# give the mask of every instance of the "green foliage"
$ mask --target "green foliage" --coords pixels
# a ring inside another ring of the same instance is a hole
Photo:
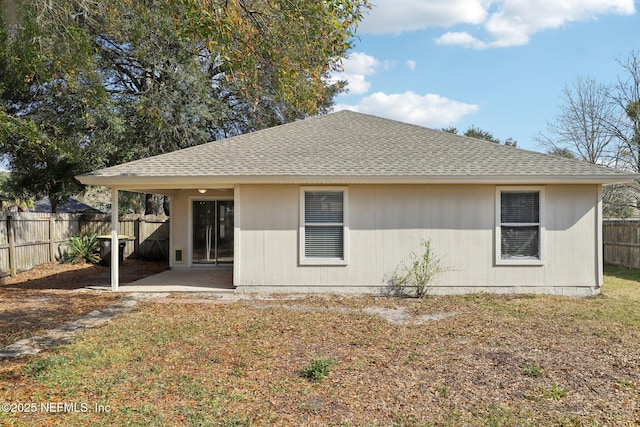
[[[311,364],[301,371],[301,375],[305,378],[310,379],[314,381],[320,381],[330,374],[330,367],[334,365],[336,362],[329,358],[314,358]]]
[[[98,249],[98,244],[97,235],[94,234],[90,236],[75,236],[71,237],[70,241],[64,243],[63,245],[68,248],[65,254],[61,259],[61,263],[69,263],[76,264],[80,262],[88,262],[96,264],[101,260],[95,254]]]
[[[555,400],[557,401],[562,399],[568,395],[568,390],[558,385],[553,385],[547,389],[542,391],[542,396],[545,398]]]
[[[213,56],[222,60],[221,69],[233,90],[268,121],[278,117],[287,121],[306,115],[314,115],[328,108],[336,91],[341,90],[340,85],[327,83],[328,73],[340,68],[340,60],[351,46],[353,36],[365,10],[369,8],[368,0],[333,0],[320,2],[313,0],[302,0],[294,2],[286,0],[267,1],[263,0],[253,1],[250,8],[243,2],[217,2],[213,8],[210,2],[203,0],[171,0],[171,5],[180,6],[183,13],[178,15],[179,31],[183,38],[202,40]]]
[[[394,295],[401,296],[405,296],[411,293],[417,298],[424,298],[428,295],[432,287],[432,280],[439,275],[448,270],[441,265],[441,259],[437,257],[432,248],[430,240],[421,241],[420,247],[424,248],[421,254],[414,252],[410,255],[407,261],[403,262],[399,268],[387,279],[387,292]]]
[[[50,372],[62,367],[66,367],[72,362],[68,357],[64,356],[53,355],[37,360],[33,360],[24,366],[24,372],[27,376],[37,380],[43,380]]]
[[[12,171],[9,183],[12,195],[21,199],[49,197],[53,208],[81,189],[81,185],[74,179],[74,175],[87,171],[98,165],[92,161],[100,159],[92,149],[100,129],[108,128],[102,118],[110,106],[98,71],[94,66],[90,36],[80,30],[76,22],[67,22],[65,27],[49,20],[49,15],[61,5],[57,2],[48,9],[37,2],[18,2],[15,7],[21,23],[2,33],[0,39],[0,154],[7,160]]]
[[[469,137],[495,143],[500,143],[499,139],[496,138],[489,132],[472,125],[463,135]]]
[[[477,139],[495,143],[498,144],[502,143],[499,139],[494,137],[493,134],[487,131],[483,130],[476,126],[472,125],[463,133],[464,136]],[[503,141],[504,145],[513,147],[517,147],[517,141],[510,137]],[[444,132],[454,134],[458,134],[458,129],[453,126],[440,129]]]
[[[328,111],[335,95],[343,89],[340,82],[330,82],[329,73],[339,68],[341,59],[345,57],[369,0],[291,1],[286,0],[242,2],[213,2],[202,0],[153,0],[142,2],[126,0],[57,0],[33,0],[12,3],[12,22],[0,26],[0,156],[5,156],[12,170],[12,188],[25,197],[50,197],[53,206],[81,189],[74,176],[90,170],[196,145],[210,140],[264,128]]]
[[[436,387],[436,392],[443,398],[448,396],[449,392],[447,387],[445,386],[440,386]]]
[[[549,154],[564,158],[570,159],[574,159],[575,161],[576,157],[575,155],[569,148],[563,147],[554,147],[547,151],[548,155]]]
[[[0,195],[4,195],[6,196],[8,192],[6,186],[6,184],[9,179],[10,175],[8,172],[0,171]]]
[[[542,376],[544,373],[542,369],[538,366],[534,364],[527,364],[523,369],[522,374],[527,377],[532,378],[536,378]]]
[[[442,128],[441,127],[441,131],[448,133],[455,134],[457,135],[458,134],[458,130],[457,128],[453,126],[448,126],[450,127]]]

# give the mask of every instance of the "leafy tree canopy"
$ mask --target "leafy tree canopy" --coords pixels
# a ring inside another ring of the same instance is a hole
[[[499,144],[502,142],[493,136],[493,134],[489,132],[472,125],[462,134],[467,137],[468,137],[482,140]],[[454,134],[458,134],[458,128],[452,126],[445,128],[440,129],[445,132]],[[504,145],[516,147],[518,142],[511,138],[507,138],[504,142]]]
[[[549,150],[548,153],[559,157],[570,159],[577,159],[576,157],[570,149],[566,148],[554,147]]]
[[[337,92],[343,90],[342,82],[330,82],[329,73],[339,67],[348,50],[368,0],[287,1],[245,0],[214,1],[210,0],[37,0],[14,2],[0,0],[5,19],[0,28],[0,154],[6,156],[12,171],[13,188],[29,194],[61,201],[79,189],[73,176],[91,169],[183,148],[213,139],[268,127],[328,111]]]

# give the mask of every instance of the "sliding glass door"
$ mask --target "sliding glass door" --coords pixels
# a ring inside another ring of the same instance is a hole
[[[192,242],[192,255],[194,264],[208,264],[217,265],[223,263],[229,264],[233,262],[233,254],[234,238],[233,234],[234,228],[233,220],[234,216],[234,206],[233,201],[213,200],[205,201],[193,201]]]

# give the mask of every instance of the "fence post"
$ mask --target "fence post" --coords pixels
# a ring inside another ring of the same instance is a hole
[[[54,215],[52,212],[49,217],[49,246],[50,262],[53,262],[55,259],[55,228]]]
[[[140,240],[141,236],[140,234],[142,217],[137,217],[134,223],[134,253],[136,257],[140,257]]]
[[[15,238],[13,224],[12,216],[7,214],[7,230],[8,234],[9,254],[9,259],[10,271],[11,277],[16,277],[17,273],[17,263],[15,251]]]

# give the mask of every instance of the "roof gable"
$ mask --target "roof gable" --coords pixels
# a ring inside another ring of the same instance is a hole
[[[559,181],[621,182],[635,179],[633,174],[582,162],[515,148],[387,119],[349,111],[341,111],[193,147],[92,172],[78,177],[85,184],[113,185],[134,180],[172,180],[241,183],[286,182],[292,181],[337,183],[378,182],[526,182],[538,183]]]

